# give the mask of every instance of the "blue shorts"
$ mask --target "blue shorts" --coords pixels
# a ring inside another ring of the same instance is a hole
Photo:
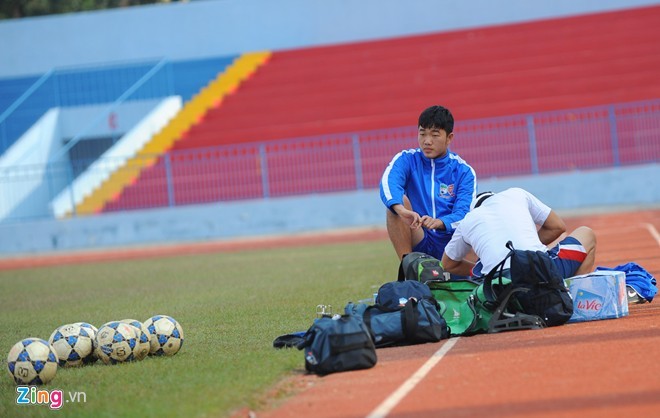
[[[570,236],[561,241],[554,247],[549,250],[548,253],[560,272],[563,278],[573,277],[587,255],[586,251],[578,239]]]
[[[451,239],[451,235],[443,232],[442,233],[430,232],[428,230],[424,230],[424,238],[411,250],[414,252],[421,252],[432,256],[441,261],[446,246]]]

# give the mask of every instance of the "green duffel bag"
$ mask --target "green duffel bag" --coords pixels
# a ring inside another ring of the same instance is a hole
[[[439,311],[450,329],[450,336],[464,336],[485,333],[493,333],[511,330],[544,328],[544,324],[538,317],[519,313],[509,313],[506,308],[509,301],[508,295],[505,300],[499,300],[487,297],[484,291],[483,283],[479,280],[462,279],[460,280],[438,281],[430,281],[426,282],[440,306]],[[507,278],[503,278],[492,285],[496,288],[488,295],[501,295],[507,292],[502,291],[511,281]]]
[[[447,323],[451,336],[470,335],[487,331],[487,326],[484,330],[484,322],[487,323],[493,313],[488,310],[480,313],[481,307],[475,306],[475,299],[473,295],[481,284],[480,282],[466,279],[462,280],[436,281],[427,281],[426,283],[440,306],[439,311]]]

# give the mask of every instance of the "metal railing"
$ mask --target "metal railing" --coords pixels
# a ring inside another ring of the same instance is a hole
[[[161,59],[135,62],[125,62],[100,66],[79,66],[64,68],[57,68],[49,71],[36,80],[25,92],[0,115],[0,155],[7,149],[50,108],[58,107],[62,108],[110,103],[114,102],[141,79],[150,74],[149,82],[143,82],[140,89],[131,95],[130,100],[145,100],[168,96],[173,90],[173,81],[170,73],[165,71],[154,72],[155,67],[161,67],[166,63]]]
[[[137,182],[124,190],[120,197],[106,206],[105,211],[118,211],[154,207],[168,206],[377,188],[384,169],[393,156],[403,149],[417,147],[417,127],[401,128],[208,148],[174,151],[161,156],[154,165],[145,169]],[[469,121],[457,123],[452,149],[473,166],[479,178],[536,174],[656,162],[660,161],[660,100],[654,101]]]
[[[148,165],[150,157],[132,162],[143,169],[138,180],[105,206],[106,212],[218,202],[377,188],[384,169],[393,156],[400,150],[417,147],[417,131],[415,127],[399,128],[284,140],[173,151],[160,156]],[[452,150],[457,153],[474,168],[479,179],[507,176],[534,175],[548,173],[660,162],[660,99],[650,101],[487,119],[457,122]],[[49,165],[13,167],[0,172],[0,185],[44,178],[46,184],[55,184],[63,176],[71,176],[69,165],[54,162]],[[49,201],[55,197],[50,187],[42,187],[43,199]],[[30,211],[17,211],[4,220],[21,219]],[[31,213],[29,217],[51,217],[50,212]],[[117,167],[110,160],[97,167]],[[98,172],[99,176],[109,177],[107,172]]]

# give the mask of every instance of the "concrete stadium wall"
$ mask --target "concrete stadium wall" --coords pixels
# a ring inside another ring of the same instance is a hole
[[[659,4],[658,0],[462,0],[344,0],[322,1],[296,0],[221,0],[144,6],[102,11],[0,21],[0,77],[8,77],[41,74],[52,68],[85,64],[100,64],[118,61],[165,57],[174,60],[233,55],[249,51],[288,49],[309,46],[367,40],[516,22],[638,7]]]
[[[44,220],[15,224],[0,224],[0,256],[5,257],[27,254],[192,241],[201,241],[326,231],[344,228],[367,227],[384,228],[385,208],[379,199],[378,190],[374,190],[239,202],[222,203],[111,214],[62,220]],[[509,187],[524,187],[561,214],[577,211],[599,212],[608,210],[647,207],[660,207],[660,163],[622,168],[513,178],[484,180],[479,182],[479,190],[501,191]]]

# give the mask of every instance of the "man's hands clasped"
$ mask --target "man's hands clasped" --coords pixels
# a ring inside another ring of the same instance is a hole
[[[397,214],[409,225],[411,229],[415,230],[421,227],[428,229],[433,229],[444,230],[445,226],[442,220],[433,218],[427,215],[421,216],[417,213],[413,211],[409,210],[402,206],[398,206],[396,209]]]

